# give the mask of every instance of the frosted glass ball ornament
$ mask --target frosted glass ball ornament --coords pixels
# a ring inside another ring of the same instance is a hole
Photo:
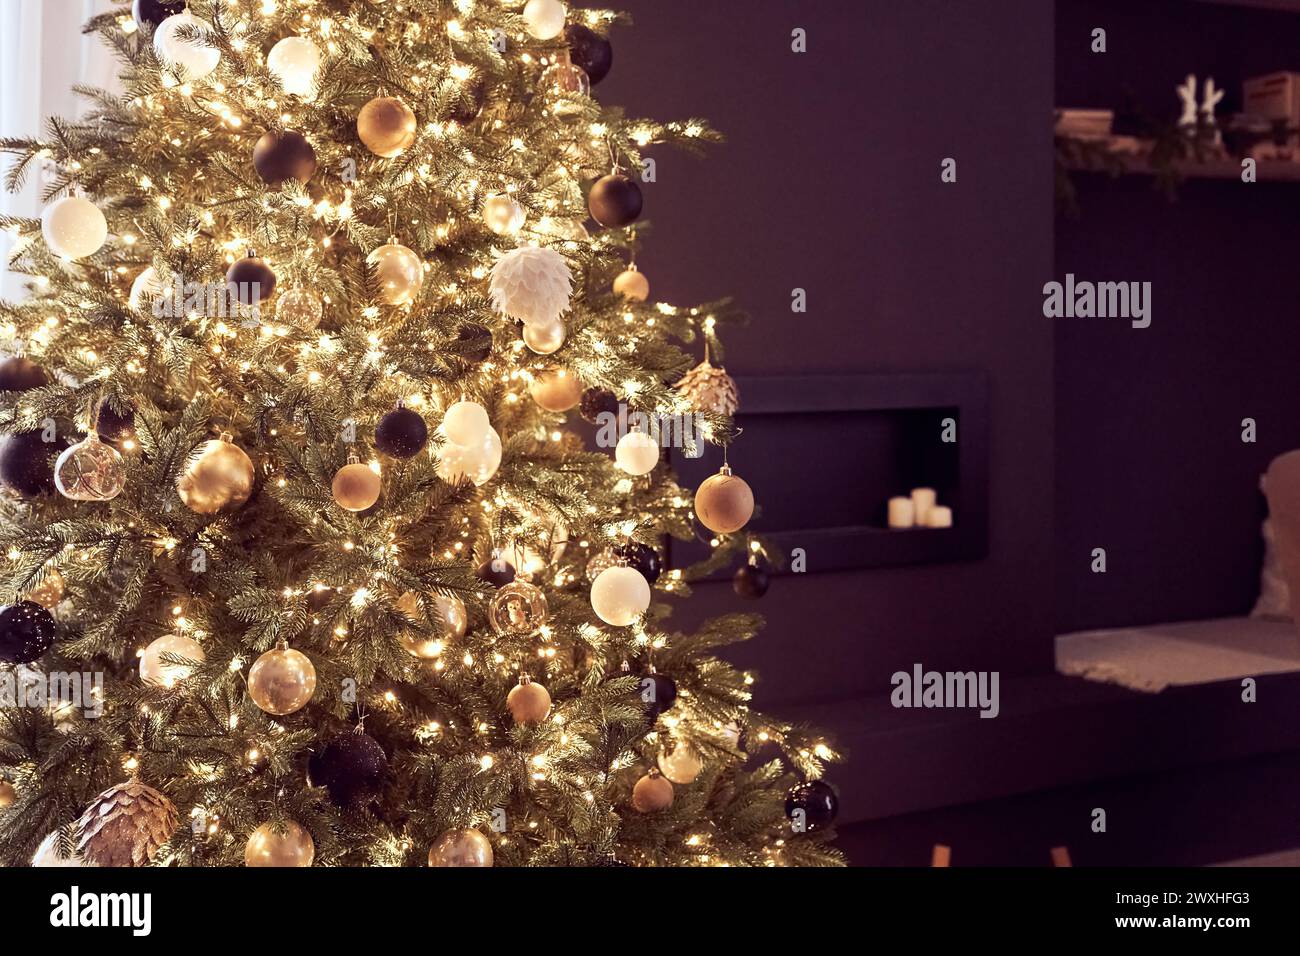
[[[304,37],[292,36],[283,38],[273,46],[267,57],[267,69],[278,79],[285,92],[307,98],[315,94],[317,77],[321,60],[321,51],[314,42]]]
[[[624,566],[614,566],[606,569],[598,575],[591,588],[591,604],[598,617],[607,624],[618,627],[628,626],[636,622],[649,608],[651,597],[650,587],[644,576],[635,569]]]
[[[399,306],[411,303],[422,288],[424,277],[423,263],[413,250],[397,242],[396,237],[390,237],[389,242],[373,250],[367,258],[367,262],[374,267],[376,279],[379,286],[381,299],[389,305]]]
[[[489,427],[482,442],[472,446],[458,445],[450,442],[443,445],[437,469],[438,475],[449,483],[456,483],[468,479],[478,486],[485,484],[496,472],[502,459],[502,447],[499,435],[493,428]]]
[[[563,321],[557,320],[552,323],[544,324],[526,324],[523,331],[523,339],[527,347],[536,354],[549,355],[559,350],[565,342],[567,333]]]
[[[498,194],[490,197],[483,204],[482,216],[485,224],[497,235],[515,235],[521,230],[526,220],[526,212],[521,204],[508,195]]]
[[[97,206],[89,200],[80,196],[66,196],[50,204],[41,214],[42,234],[46,244],[56,255],[71,259],[77,259],[92,255],[102,248],[107,239],[108,231],[106,219]]]
[[[275,716],[283,716],[296,712],[307,704],[314,693],[317,681],[316,671],[309,658],[299,651],[280,646],[261,655],[250,669],[247,683],[249,695],[260,709]]]
[[[140,678],[146,684],[170,688],[190,677],[194,671],[191,665],[164,661],[163,656],[168,655],[198,662],[205,661],[204,651],[196,641],[181,635],[172,634],[161,637],[149,644],[141,655],[139,668]]]
[[[540,40],[550,40],[560,35],[564,29],[567,13],[564,3],[559,0],[529,0],[522,11],[526,30],[534,38]]]
[[[626,434],[619,441],[615,449],[615,460],[618,468],[632,476],[643,476],[652,471],[658,463],[660,455],[659,444],[649,435],[638,430]]]
[[[555,323],[569,310],[572,291],[572,275],[564,257],[552,249],[541,247],[522,246],[501,255],[492,267],[489,288],[494,308],[500,313],[529,325],[545,326]]]
[[[174,69],[187,81],[198,79],[206,76],[215,70],[220,60],[220,50],[199,42],[182,39],[179,34],[182,29],[189,28],[209,35],[211,31],[209,25],[187,11],[166,18],[154,33],[153,43],[156,54],[165,65]]]
[[[458,401],[447,409],[443,422],[443,429],[449,441],[455,444],[466,446],[476,445],[485,441],[491,425],[487,410],[477,402],[469,401]]]
[[[115,448],[99,440],[97,433],[93,429],[87,437],[63,451],[54,464],[54,482],[57,489],[65,498],[81,501],[105,501],[113,499],[123,490],[126,480],[125,462]]]

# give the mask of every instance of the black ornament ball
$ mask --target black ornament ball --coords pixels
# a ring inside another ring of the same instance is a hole
[[[428,433],[427,425],[417,413],[403,406],[399,406],[382,417],[375,430],[375,445],[382,452],[394,458],[409,458],[417,454],[426,444]]]
[[[49,384],[49,377],[42,367],[22,356],[13,356],[0,363],[0,391],[25,391]]]
[[[130,437],[134,431],[135,411],[129,406],[124,406],[125,411],[120,412],[107,402],[103,402],[98,409],[96,424],[97,433],[102,441],[109,442],[118,442]]]
[[[132,14],[138,26],[155,28],[168,17],[181,13],[186,5],[185,0],[134,0],[132,7]]]
[[[506,560],[497,555],[480,565],[476,572],[478,577],[487,583],[499,588],[511,583],[516,579],[516,569]]]
[[[565,38],[569,48],[571,62],[583,69],[593,86],[599,83],[610,71],[613,59],[612,46],[608,40],[586,26],[579,24],[571,24],[565,27]]]
[[[484,361],[490,356],[493,345],[493,340],[490,330],[480,325],[472,323],[467,323],[460,328],[457,334],[458,352],[467,361],[476,363]]]
[[[449,119],[461,124],[467,124],[473,122],[480,114],[486,102],[487,96],[487,85],[485,80],[480,74],[460,94],[447,114]]]
[[[799,831],[811,833],[828,828],[834,821],[838,812],[838,799],[833,789],[820,779],[794,786],[786,795],[785,810],[787,818],[791,819]]]
[[[638,185],[631,179],[621,174],[612,174],[597,180],[592,186],[588,196],[588,208],[592,218],[601,225],[607,227],[620,227],[628,225],[640,217],[643,205],[642,193]]]
[[[619,409],[619,402],[617,397],[612,391],[596,388],[588,388],[582,394],[579,405],[579,410],[583,419],[592,424],[600,424],[600,416],[604,414],[617,416]]]
[[[733,589],[737,595],[745,598],[756,599],[763,597],[768,591],[770,581],[768,573],[761,567],[751,564],[746,564],[737,570],[733,578]]]
[[[672,707],[676,700],[677,692],[675,682],[663,674],[653,673],[642,678],[639,691],[643,702],[646,707],[648,720],[652,723],[663,713]]]
[[[278,186],[289,179],[295,179],[302,183],[308,182],[317,170],[317,159],[314,149],[303,135],[290,129],[282,132],[268,131],[258,140],[253,153],[253,163],[258,174],[267,185]]]
[[[263,260],[251,252],[246,257],[235,262],[227,272],[226,281],[231,293],[240,304],[253,305],[270,300],[277,282],[274,270]]]
[[[630,541],[613,548],[615,555],[625,561],[628,565],[641,573],[650,585],[654,585],[661,573],[661,563],[657,551],[651,546],[635,541]]]
[[[382,747],[373,737],[359,731],[343,734],[333,739],[308,759],[308,783],[314,787],[324,787],[328,790],[331,801],[341,807],[368,803],[377,797],[383,789],[388,769],[388,760]]]
[[[53,645],[56,627],[54,619],[48,610],[39,604],[28,601],[20,601],[0,609],[0,661],[12,664],[29,664],[39,659]]]
[[[7,435],[0,439],[0,482],[26,498],[54,492],[53,467],[55,459],[70,443],[64,434],[58,434],[50,441],[45,440],[47,433],[42,429]]]

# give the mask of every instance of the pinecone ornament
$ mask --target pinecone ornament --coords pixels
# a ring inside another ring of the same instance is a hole
[[[696,412],[733,416],[738,407],[739,397],[737,383],[721,368],[713,367],[707,359],[679,379],[676,387],[689,402]]]
[[[159,848],[171,838],[179,823],[178,811],[168,798],[160,792],[134,779],[108,789],[94,800],[79,819],[77,827],[77,853],[91,864],[108,867],[140,867],[152,862]]]
[[[499,312],[530,325],[541,326],[554,325],[569,308],[572,285],[571,273],[563,256],[548,248],[522,246],[502,255],[491,270],[490,291],[494,306]]]

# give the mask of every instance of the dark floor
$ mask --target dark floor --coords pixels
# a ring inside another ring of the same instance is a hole
[[[1050,866],[1050,848],[1066,845],[1075,866],[1192,866],[1213,864],[1300,847],[1300,807],[1293,797],[1300,792],[1300,751],[1203,766],[1189,770],[1115,780],[891,818],[841,828],[837,843],[854,866],[928,866],[935,843],[951,846],[951,866]],[[1106,833],[1091,832],[1093,809],[1106,810]]]

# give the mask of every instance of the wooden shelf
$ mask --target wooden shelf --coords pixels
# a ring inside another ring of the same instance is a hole
[[[1241,158],[1227,157],[1202,161],[1186,160],[1175,162],[1174,168],[1182,179],[1233,180],[1240,182],[1243,169]],[[1258,160],[1256,166],[1256,182],[1300,183],[1300,162],[1280,160]],[[1119,175],[1156,176],[1157,172],[1145,153],[1133,153],[1117,150],[1107,154],[1119,165]],[[1104,175],[1113,175],[1115,171],[1103,163],[1078,160],[1064,163],[1070,172]]]

